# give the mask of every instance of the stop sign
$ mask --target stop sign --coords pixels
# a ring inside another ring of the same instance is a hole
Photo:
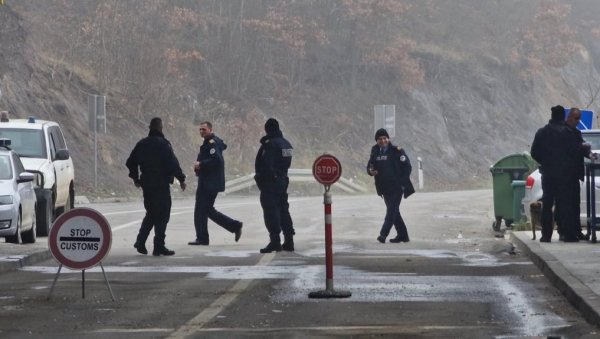
[[[313,175],[318,182],[325,185],[331,185],[337,181],[340,177],[342,172],[342,168],[341,164],[337,158],[331,155],[325,154],[318,157],[313,164]]]

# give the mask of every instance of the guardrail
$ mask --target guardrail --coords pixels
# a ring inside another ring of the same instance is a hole
[[[231,193],[255,186],[254,173],[227,181],[225,184],[225,194]],[[291,182],[313,182],[318,184],[314,178],[311,169],[288,169],[288,176]],[[355,183],[348,179],[342,177],[332,186],[338,188],[348,193],[354,194],[363,193],[367,191],[364,187]]]

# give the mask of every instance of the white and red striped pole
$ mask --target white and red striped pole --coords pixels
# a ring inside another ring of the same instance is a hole
[[[325,185],[324,202],[325,228],[325,245],[326,267],[326,289],[319,291],[309,293],[309,298],[343,298],[350,297],[351,293],[348,291],[336,291],[333,287],[333,259],[332,244],[333,240],[332,233],[332,197],[330,191],[330,185]]]

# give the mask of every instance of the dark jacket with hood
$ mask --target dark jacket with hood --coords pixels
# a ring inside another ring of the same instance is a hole
[[[155,129],[151,129],[147,137],[139,141],[134,148],[126,162],[129,172],[129,177],[133,179],[136,183],[140,183],[143,188],[156,187],[167,187],[172,182],[172,178],[175,177],[181,182],[185,182],[185,176],[173,151],[170,142],[164,137],[163,133]]]
[[[379,172],[375,177],[375,184],[378,195],[383,195],[395,191],[399,191],[403,193],[404,199],[416,192],[410,179],[412,167],[409,159],[403,148],[393,145],[390,141],[384,153],[380,153],[380,148],[377,144],[372,147],[370,157],[367,166],[367,172],[370,176],[369,167]]]
[[[260,140],[261,145],[257,153],[255,164],[255,180],[260,190],[278,193],[285,193],[289,184],[288,171],[291,165],[292,157],[292,145],[283,136],[282,132],[279,128],[275,128],[271,130],[264,136]]]
[[[225,189],[225,166],[222,152],[227,148],[227,145],[219,138],[213,134],[209,136],[205,137],[196,160],[201,163],[200,170],[195,172],[199,179],[198,189],[211,192],[223,192]]]

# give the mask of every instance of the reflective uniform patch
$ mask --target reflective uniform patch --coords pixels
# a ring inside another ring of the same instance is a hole
[[[210,153],[211,155],[215,154],[216,150],[213,148],[210,149]]]
[[[406,161],[406,156],[405,155],[401,155],[400,157],[400,161],[402,162]]]
[[[292,157],[293,149],[282,149],[282,157]]]

